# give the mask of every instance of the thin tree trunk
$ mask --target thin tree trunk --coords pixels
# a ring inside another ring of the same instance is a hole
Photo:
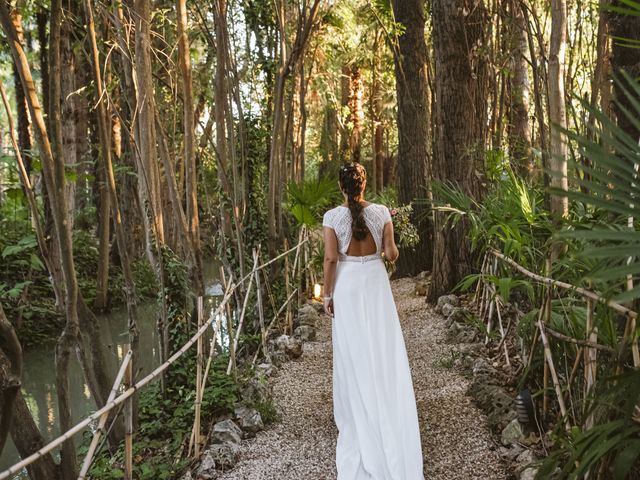
[[[1,407],[0,436],[0,453],[2,452],[8,434],[11,434],[14,443],[21,457],[24,458],[43,446],[45,442],[21,394],[22,350],[12,325],[6,317],[0,303],[0,342],[2,346],[0,353],[0,383],[2,387],[0,403]],[[53,480],[58,478],[58,469],[51,454],[46,454],[26,468],[31,480]]]
[[[179,53],[179,63],[182,76],[184,136],[184,154],[186,193],[187,216],[189,224],[189,231],[195,264],[193,268],[193,277],[197,295],[202,295],[204,291],[202,272],[202,262],[200,242],[200,234],[197,189],[197,183],[195,125],[194,110],[192,88],[190,54],[189,47],[186,0],[177,0],[177,14]],[[167,172],[168,176],[173,173]]]
[[[512,0],[511,7],[512,24],[511,29],[512,49],[510,88],[510,100],[509,145],[510,155],[517,171],[524,177],[532,178],[535,165],[531,149],[531,133],[529,123],[529,81],[527,55],[528,47],[524,11],[520,0]]]
[[[566,129],[567,125],[565,103],[565,91],[564,87],[565,73],[564,69],[566,46],[567,10],[566,0],[551,0],[551,37],[549,55],[548,80],[549,100],[549,118],[551,126],[549,168],[554,173],[551,177],[550,186],[566,191],[568,187],[567,172],[567,145],[564,134],[558,129]],[[568,197],[561,195],[553,194],[550,198],[551,213],[558,219],[564,217],[568,214]]]

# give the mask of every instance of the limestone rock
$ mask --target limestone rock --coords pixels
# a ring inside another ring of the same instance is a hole
[[[520,473],[519,480],[535,480],[537,473],[538,473],[538,469],[534,467],[528,467]]]
[[[287,355],[292,358],[297,358],[301,356],[303,348],[302,340],[299,338],[288,336],[290,335],[283,334],[276,339],[276,345],[279,351],[283,351]]]
[[[260,413],[254,409],[241,405],[235,408],[235,414],[237,422],[241,429],[250,436],[252,436],[256,433],[264,428],[264,425]]]
[[[313,306],[309,304],[305,304],[299,309],[298,314],[296,320],[297,325],[307,325],[315,327],[320,319],[319,313]]]
[[[445,295],[438,298],[435,309],[436,313],[442,313],[442,309],[445,304],[449,304],[454,306],[458,306],[459,304],[459,299],[455,295],[449,294],[451,295]]]
[[[296,328],[294,332],[294,336],[298,337],[304,341],[313,341],[316,336],[316,332],[315,328],[309,325],[301,325]]]
[[[240,454],[240,448],[239,444],[227,442],[225,443],[211,445],[208,449],[207,452],[214,460],[217,467],[221,469],[228,469],[234,466],[238,461]]]
[[[208,450],[203,453],[201,458],[201,462],[196,472],[196,480],[212,480],[217,478],[216,465],[215,460],[211,454]]]
[[[256,373],[261,376],[265,377],[269,377],[275,373],[277,371],[277,367],[275,367],[272,363],[264,362],[259,364],[256,367]]]
[[[528,449],[526,449],[520,453],[516,459],[516,472],[523,472],[530,467],[532,463],[536,461],[536,457],[532,451]]]
[[[215,423],[211,432],[211,441],[215,444],[231,443],[240,444],[242,436],[242,431],[235,422],[229,419]]]
[[[253,401],[264,401],[271,396],[271,385],[266,381],[266,377],[257,376],[252,378],[246,383],[241,392],[241,397],[244,402],[249,403]]]
[[[522,427],[517,419],[513,419],[502,431],[501,436],[501,441],[503,445],[509,445],[518,443],[524,441],[524,433]]]

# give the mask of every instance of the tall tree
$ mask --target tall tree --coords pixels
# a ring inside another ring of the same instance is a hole
[[[621,77],[622,70],[634,79],[640,77],[640,50],[636,43],[640,41],[640,16],[636,14],[610,13],[609,24],[610,32],[613,38],[611,62],[614,76]],[[633,101],[640,102],[640,97],[628,84],[623,78],[619,78],[619,82],[614,83],[614,91],[617,102],[615,109],[618,125],[636,141],[640,141],[640,128],[623,111],[633,111]],[[626,8],[625,4],[619,0],[615,0],[610,3],[616,7]],[[631,98],[625,94],[625,89],[629,92]]]
[[[432,5],[433,37],[435,64],[435,134],[433,168],[434,179],[456,185],[469,195],[477,199],[481,197],[481,179],[484,174],[484,154],[486,142],[486,112],[488,71],[481,47],[486,41],[489,18],[483,3],[472,0],[435,0]],[[474,261],[470,253],[466,225],[461,221],[453,227],[446,225],[446,214],[435,211],[433,271],[429,299],[433,301],[440,295],[451,290],[472,268]]]
[[[551,37],[549,51],[548,84],[549,106],[549,119],[551,124],[549,165],[548,166],[552,173],[550,183],[552,187],[558,188],[566,191],[568,187],[567,170],[567,144],[565,136],[560,129],[565,129],[567,125],[565,101],[565,66],[567,18],[567,9],[566,0],[551,0]],[[568,197],[561,195],[550,195],[550,211],[557,218],[565,217],[568,213]]]
[[[189,224],[190,243],[192,248],[195,264],[193,268],[195,284],[198,294],[204,294],[204,289],[202,275],[202,263],[200,243],[200,233],[197,190],[195,123],[192,87],[190,53],[188,34],[187,11],[186,0],[177,0],[179,59],[180,70],[182,77],[184,140],[184,156],[186,192],[187,217]]]
[[[524,176],[529,177],[533,174],[534,164],[531,148],[531,134],[529,122],[529,94],[528,53],[527,32],[525,22],[524,7],[520,0],[514,0],[510,1],[511,21],[510,38],[511,64],[509,81],[510,101],[508,132],[510,156],[517,172]]]
[[[430,111],[428,100],[427,69],[427,50],[425,40],[425,24],[424,3],[420,0],[392,0],[395,19],[404,29],[397,39],[397,48],[394,54],[394,58],[398,107],[398,164],[397,169],[399,202],[410,203],[419,198],[425,198],[428,194],[429,172],[430,159],[429,155],[431,139],[429,127]],[[413,220],[417,226],[420,241],[413,251],[403,253],[398,260],[398,274],[402,275],[415,274],[432,266],[431,231],[425,207],[417,203],[414,206]]]

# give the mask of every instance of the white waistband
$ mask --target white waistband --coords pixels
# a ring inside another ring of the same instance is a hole
[[[361,256],[352,256],[339,254],[339,262],[356,262],[363,263],[376,260],[380,260],[382,259],[381,255],[376,253],[376,254]]]

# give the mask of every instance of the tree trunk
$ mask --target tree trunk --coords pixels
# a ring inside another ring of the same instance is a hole
[[[45,442],[20,392],[20,380],[22,369],[22,350],[12,325],[7,319],[0,303],[0,343],[2,347],[0,351],[0,385],[2,390],[0,398],[0,407],[2,414],[0,425],[0,454],[3,450],[4,444],[9,432],[21,457],[25,458],[44,446]],[[26,468],[31,480],[52,480],[58,478],[58,468],[50,453],[44,455],[37,461]]]
[[[427,78],[427,52],[425,40],[425,20],[422,0],[410,0],[404,1],[394,0],[392,4],[396,21],[404,27],[404,32],[398,37],[398,50],[394,55],[397,99],[398,99],[398,135],[399,139],[398,156],[398,191],[400,204],[408,204],[420,198],[426,198],[429,190],[429,148],[431,141],[429,129],[430,108],[428,103]],[[420,242],[413,250],[401,253],[398,263],[397,275],[411,275],[429,269],[432,263],[431,230],[424,206],[414,203],[413,221],[417,226]]]
[[[631,112],[635,111],[633,105],[633,100],[628,98],[624,92],[625,88],[636,102],[640,101],[640,97],[622,76],[622,70],[634,79],[640,77],[640,50],[637,45],[631,46],[624,41],[617,39],[623,39],[640,42],[640,16],[629,15],[616,13],[611,13],[609,20],[610,31],[613,38],[611,64],[612,62],[613,75],[618,77],[620,83],[614,83],[614,92],[617,103],[614,108],[616,114],[618,126],[623,130],[636,142],[640,141],[640,127],[625,115],[624,110]],[[624,8],[630,8],[618,0],[614,0],[611,5]]]
[[[485,60],[476,46],[485,44],[488,22],[487,14],[483,3],[469,0],[434,0],[433,5],[433,37],[435,60],[435,115],[436,135],[434,146],[433,177],[441,182],[449,182],[479,201],[481,194],[481,179],[484,174],[484,154],[486,142],[486,91],[488,80],[488,72]],[[448,292],[466,275],[472,271],[474,262],[467,236],[467,227],[463,221],[452,227],[446,223],[447,214],[436,211],[434,230],[435,234],[432,281],[428,299],[434,301],[441,295]]]
[[[566,45],[567,11],[566,0],[551,0],[551,38],[550,42],[548,76],[549,108],[549,122],[551,126],[550,143],[549,169],[554,172],[551,176],[550,183],[551,187],[564,190],[568,190],[567,169],[567,146],[565,135],[558,130],[567,128],[565,101],[565,59]],[[557,220],[568,215],[568,197],[560,195],[552,194],[550,198],[550,211]]]
[[[184,158],[185,172],[187,217],[189,224],[189,231],[195,264],[193,268],[193,277],[197,295],[202,295],[204,291],[202,272],[202,262],[200,242],[199,211],[198,213],[195,127],[191,73],[190,52],[189,47],[186,0],[177,0],[177,14],[179,53],[179,63],[182,76],[183,108],[184,138]],[[171,175],[172,171],[166,174]]]
[[[519,0],[511,0],[511,49],[512,54],[511,63],[511,74],[509,78],[510,96],[509,143],[510,156],[516,171],[523,177],[531,178],[534,171],[535,165],[531,149],[531,135],[529,123],[529,89],[527,51],[528,51],[527,36],[523,6]]]

